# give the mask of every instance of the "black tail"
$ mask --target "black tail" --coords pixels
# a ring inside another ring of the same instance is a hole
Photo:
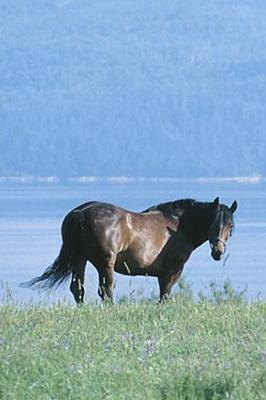
[[[76,213],[71,212],[65,219],[62,226],[63,244],[60,251],[59,256],[55,259],[54,263],[47,268],[42,275],[32,279],[32,280],[22,283],[20,287],[33,287],[41,289],[48,289],[54,286],[58,287],[61,284],[68,278],[72,271],[74,265],[75,255],[77,252],[77,239],[80,235],[79,234],[82,227],[81,224],[82,222],[79,215]]]
[[[59,255],[56,259],[53,264],[48,267],[42,275],[32,279],[32,280],[22,283],[21,287],[34,287],[42,289],[47,289],[51,288],[56,285],[58,286],[69,276],[72,271],[70,261],[71,260],[68,254],[65,249],[63,244]]]

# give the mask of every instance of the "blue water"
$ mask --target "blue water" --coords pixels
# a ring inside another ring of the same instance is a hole
[[[220,285],[229,279],[236,290],[246,289],[246,295],[249,299],[266,298],[266,182],[254,184],[225,183],[159,182],[136,181],[120,183],[102,181],[83,184],[79,183],[10,183],[4,182],[0,183],[0,300],[6,299],[9,292],[14,300],[19,303],[32,302],[50,302],[58,299],[73,302],[67,285],[55,291],[48,292],[38,292],[18,287],[20,283],[42,273],[57,255],[61,244],[60,228],[63,217],[71,209],[80,203],[95,199],[114,203],[132,210],[140,210],[161,202],[187,197],[209,202],[219,195],[222,202],[229,205],[236,199],[239,206],[235,216],[235,231],[229,242],[226,261],[215,262],[210,255],[209,245],[206,243],[194,252],[184,268],[183,277],[196,293],[203,289],[207,294],[210,281],[214,281]],[[116,274],[115,299],[127,294],[133,297],[158,295],[158,287],[156,278],[135,277],[131,278]],[[86,275],[86,300],[93,300],[97,298],[97,275],[93,267],[88,264]]]

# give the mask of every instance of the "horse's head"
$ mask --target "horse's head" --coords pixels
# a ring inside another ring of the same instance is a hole
[[[230,207],[228,207],[222,204],[219,204],[219,198],[217,197],[211,205],[212,209],[212,220],[209,231],[208,238],[210,244],[211,250],[211,254],[214,260],[220,260],[221,256],[226,250],[226,244],[228,239],[232,232],[234,226],[233,215],[237,208],[237,203],[235,200]]]

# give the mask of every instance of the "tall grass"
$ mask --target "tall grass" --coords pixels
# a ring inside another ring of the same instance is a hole
[[[17,307],[12,304],[3,305],[0,309],[0,398],[5,400],[58,399],[110,399],[114,400],[127,399],[165,399],[206,399],[266,399],[266,303],[258,301],[253,303],[246,303],[241,296],[226,295],[223,288],[223,296],[209,298],[201,296],[198,302],[194,300],[192,294],[185,290],[167,303],[158,305],[155,301],[122,302],[116,305],[106,304],[102,306],[95,304],[87,304],[81,307],[60,304],[44,307],[37,306]]]

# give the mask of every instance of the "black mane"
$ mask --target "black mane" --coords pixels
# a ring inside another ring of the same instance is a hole
[[[207,202],[199,202],[193,199],[188,198],[186,199],[181,199],[170,202],[162,203],[159,204],[148,208],[141,212],[146,213],[152,211],[158,211],[162,212],[165,216],[170,217],[180,217],[183,213],[184,210],[189,209],[201,208],[201,209],[205,208],[210,207],[211,203]]]
[[[183,215],[184,211],[189,210],[191,213],[199,211],[207,210],[211,210],[212,202],[200,202],[194,199],[188,198],[186,199],[181,199],[152,206],[141,212],[144,213],[154,211],[158,211],[162,212],[165,217],[170,218],[174,218],[178,217],[179,218]],[[216,212],[222,213],[222,218],[225,224],[229,220],[231,220],[234,226],[233,216],[230,210],[227,206],[223,204],[219,204],[219,206]]]

